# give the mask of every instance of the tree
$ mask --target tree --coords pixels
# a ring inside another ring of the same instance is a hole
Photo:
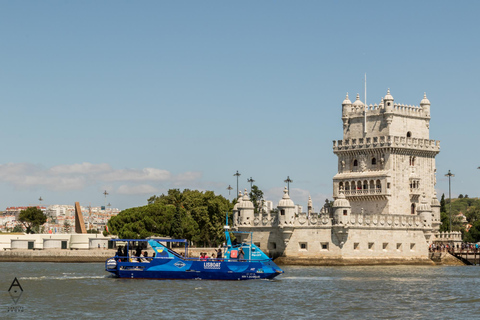
[[[122,238],[139,239],[155,235],[186,239],[198,243],[211,246],[215,246],[223,242],[223,226],[225,222],[225,212],[231,212],[233,204],[222,196],[217,196],[211,191],[204,192],[186,189],[182,192],[177,189],[170,189],[166,195],[155,196],[149,197],[147,206],[125,209],[116,216],[111,218],[108,223],[110,233],[115,234]]]
[[[24,232],[24,230],[22,226],[23,225],[18,224],[16,225],[15,226],[12,231],[14,233]]]
[[[472,207],[470,210],[469,209],[465,215],[467,219],[467,220],[470,224],[474,224],[475,222],[480,220],[480,208],[476,207]]]
[[[24,225],[26,229],[26,233],[33,233],[38,232],[39,227],[44,224],[47,220],[46,216],[39,208],[35,207],[30,207],[26,209],[21,211],[19,215],[19,221]]]
[[[475,221],[469,230],[469,231],[464,234],[464,239],[462,239],[466,242],[470,242],[475,243],[480,241],[480,220]]]
[[[459,194],[458,198],[461,199],[465,198],[464,197],[463,194]]]
[[[64,224],[65,233],[69,233],[70,231],[70,223],[66,220],[65,219]]]
[[[440,212],[446,212],[446,205],[445,198],[445,194],[442,194],[441,200],[440,203]]]
[[[255,185],[253,185],[251,189],[251,191],[249,195],[252,202],[254,206],[254,212],[256,213],[260,212],[263,198],[264,193]]]

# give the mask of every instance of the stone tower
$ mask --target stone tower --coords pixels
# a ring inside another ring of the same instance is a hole
[[[342,105],[343,139],[333,142],[333,151],[338,157],[338,172],[333,179],[333,195],[335,199],[339,197],[339,190],[343,188],[345,197],[350,203],[352,213],[418,215],[417,209],[422,201],[420,197],[424,192],[427,204],[435,202],[436,197],[434,191],[435,181],[435,157],[439,152],[440,146],[439,141],[429,140],[430,103],[425,94],[419,106],[408,105],[396,103],[389,89],[386,95],[379,104],[365,106],[357,94],[356,101],[352,103],[347,95]],[[425,216],[425,209],[432,211],[430,206],[423,205],[421,214]],[[427,218],[430,223],[435,222]]]

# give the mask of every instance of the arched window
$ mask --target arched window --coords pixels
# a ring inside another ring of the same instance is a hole
[[[376,162],[376,158],[372,158],[371,164],[374,165],[376,165],[377,161]]]
[[[410,131],[408,131],[407,134],[407,138],[410,138],[412,135]]]
[[[415,205],[413,202],[411,205],[411,214],[415,214]]]
[[[354,167],[358,166],[358,161],[355,159],[353,163],[353,165]]]
[[[370,180],[369,190],[370,188],[370,190],[374,190],[375,189],[375,185],[373,180]]]
[[[350,190],[350,186],[349,182],[346,182],[345,185],[345,190]]]
[[[340,182],[339,185],[339,190],[344,190],[343,183],[344,182]]]
[[[380,180],[376,180],[376,187],[377,189],[381,189],[381,184]]]
[[[366,190],[368,189],[368,182],[369,181],[365,180],[363,182],[363,189]]]
[[[362,183],[363,182],[359,181],[358,180],[356,188],[357,190],[361,190],[362,188]]]

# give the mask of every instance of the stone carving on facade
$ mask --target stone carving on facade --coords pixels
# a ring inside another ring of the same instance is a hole
[[[306,223],[307,221],[306,213],[304,212],[302,213],[300,213],[298,218],[298,222],[302,225]]]
[[[364,155],[363,154],[360,158],[360,170],[361,172],[365,172],[367,168],[366,160],[366,156]]]

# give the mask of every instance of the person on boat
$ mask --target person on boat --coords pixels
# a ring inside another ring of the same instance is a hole
[[[119,257],[123,255],[122,245],[121,247],[120,245],[117,249],[116,256]]]
[[[124,251],[123,253],[124,259],[122,260],[127,261],[128,257],[128,248],[127,244],[124,248]]]
[[[244,259],[244,252],[242,248],[240,248],[239,251],[238,255],[238,259],[239,261],[243,261]]]
[[[148,262],[148,260],[144,258],[146,253],[148,257],[148,253],[146,252],[144,253],[140,253],[139,260],[138,258],[139,262]]]
[[[218,249],[217,254],[217,259],[221,259],[222,257],[222,250],[220,249]]]
[[[141,250],[140,246],[137,246],[136,248],[135,255],[136,257],[140,257],[142,253]]]
[[[206,261],[207,259],[206,253],[204,253],[202,252],[200,256],[200,260],[202,261]]]
[[[141,262],[150,262],[150,260],[148,259],[144,259],[148,257],[148,252],[146,251],[144,251],[143,256],[145,258],[141,259]]]

